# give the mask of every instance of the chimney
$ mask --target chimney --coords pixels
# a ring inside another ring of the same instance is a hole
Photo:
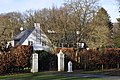
[[[34,23],[34,27],[37,29],[40,29],[40,23]]]

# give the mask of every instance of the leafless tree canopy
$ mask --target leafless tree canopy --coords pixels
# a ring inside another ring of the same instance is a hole
[[[61,46],[61,43],[67,44],[67,46],[73,45],[72,46],[78,42],[84,42],[88,44],[90,44],[90,38],[91,34],[88,32],[92,32],[91,28],[95,22],[93,20],[97,13],[100,8],[99,9],[98,4],[97,6],[98,0],[65,0],[64,5],[58,8],[54,6],[53,7],[48,9],[46,8],[45,8],[41,10],[29,10],[22,13],[16,12],[11,12],[6,14],[6,13],[0,15],[0,38],[1,36],[0,40],[2,41],[6,40],[5,41],[11,40],[16,34],[20,32],[19,28],[22,27],[24,27],[24,29],[33,27],[33,25],[35,22],[40,23],[41,27],[43,30],[47,35],[53,44],[53,45],[57,46]],[[77,35],[76,32],[79,32]],[[103,27],[104,29],[106,28],[104,27]],[[98,25],[101,26],[103,25]],[[101,17],[100,15],[99,17]]]

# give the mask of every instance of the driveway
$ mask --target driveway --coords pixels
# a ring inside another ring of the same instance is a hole
[[[120,76],[112,76],[100,75],[96,74],[98,75],[86,74],[74,74],[71,73],[67,74],[61,74],[59,75],[66,76],[72,76],[85,78],[103,78],[105,80],[120,80]]]

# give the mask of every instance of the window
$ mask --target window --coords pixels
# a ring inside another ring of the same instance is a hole
[[[28,41],[28,45],[33,45],[33,41]]]
[[[46,42],[42,42],[42,46],[46,46]]]

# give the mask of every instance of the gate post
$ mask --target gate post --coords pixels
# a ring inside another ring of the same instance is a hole
[[[66,72],[73,72],[72,69],[72,62],[70,60],[68,63],[68,71]]]
[[[64,55],[61,49],[60,51],[57,55],[58,59],[58,71],[64,71]]]
[[[32,54],[32,67],[31,72],[33,73],[38,72],[38,55],[39,54],[36,53]]]

